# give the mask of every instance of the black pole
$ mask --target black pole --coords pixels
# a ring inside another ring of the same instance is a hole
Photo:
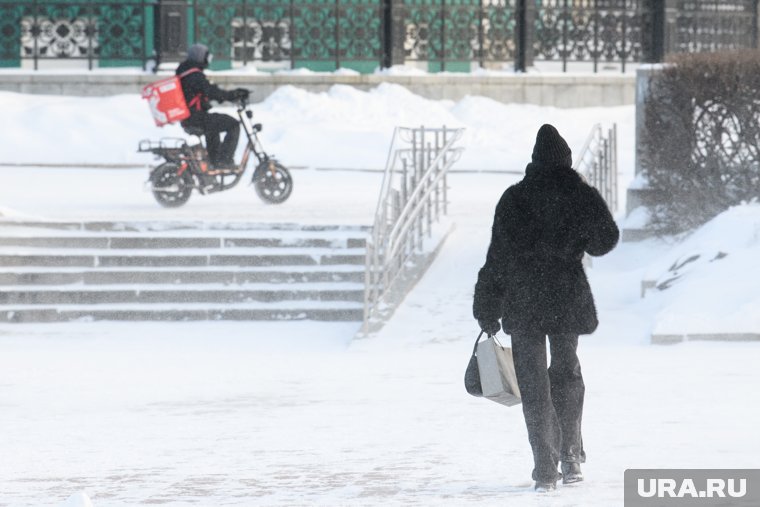
[[[145,0],[141,0],[142,34],[142,68],[144,72],[147,67],[147,47],[146,34],[147,22]]]
[[[568,37],[567,33],[569,12],[568,9],[568,0],[564,0],[563,9],[562,39],[562,45],[563,49],[562,56],[562,60],[563,72],[567,72],[567,53]]]
[[[484,66],[484,34],[483,23],[485,15],[484,9],[483,2],[479,2],[478,19],[478,38],[479,56],[478,54],[479,61],[479,65],[482,69]]]
[[[90,31],[90,28],[95,28],[94,18],[95,20],[94,7],[92,1],[87,5],[87,15],[88,33],[89,31],[88,38],[88,70],[92,71],[93,67],[93,38],[95,34],[94,30]]]
[[[382,0],[381,7],[382,24],[381,33],[381,49],[380,62],[381,68],[387,68],[391,67],[391,54],[392,50],[391,43],[392,36],[391,35],[392,20],[391,15],[391,4],[390,0]]]
[[[291,46],[290,49],[290,61],[291,69],[295,69],[296,38],[298,34],[296,33],[294,21],[294,0],[290,0],[289,7],[289,13],[290,21],[289,25]]]
[[[526,5],[526,0],[518,0],[516,4],[516,44],[515,67],[515,72],[526,72],[526,46],[528,42],[526,36],[527,32]]]
[[[752,17],[752,32],[753,48],[758,50],[758,0],[754,0],[753,4]]]
[[[627,26],[627,21],[628,13],[625,2],[623,8],[622,14],[622,18],[623,46],[621,70],[622,73],[625,73],[626,66],[627,52],[626,48],[627,48],[628,37]]]
[[[247,66],[247,50],[248,34],[247,11],[247,7],[246,0],[242,0],[242,21],[243,25],[242,29],[243,45],[243,67]],[[234,58],[234,49],[233,51],[233,60]]]
[[[599,48],[598,46],[599,42],[598,38],[600,20],[599,11],[598,0],[594,0],[594,47],[593,72],[598,73]],[[623,32],[623,49],[625,46],[625,32]]]
[[[643,57],[645,63],[658,63],[663,61],[665,49],[665,27],[666,23],[665,8],[665,2],[661,0],[645,0],[645,11],[643,14],[644,20],[642,33]]]
[[[39,49],[38,46],[39,30],[38,23],[39,25],[38,12],[38,5],[37,0],[34,0],[33,5],[34,12],[32,29],[33,43],[33,50],[34,70],[38,70],[38,53]]]
[[[199,30],[198,17],[197,4],[197,0],[193,0],[193,39],[192,43],[197,43],[200,39]]]
[[[382,65],[387,68],[396,65],[402,65],[405,60],[405,56],[404,41],[406,36],[405,27],[406,8],[404,4],[404,0],[382,0],[383,17],[382,48]]]
[[[440,40],[441,62],[441,71],[445,71],[446,65],[446,56],[445,36],[446,14],[446,0],[441,0],[441,31]]]
[[[340,4],[340,0],[335,0],[335,58],[336,70],[340,68]]]

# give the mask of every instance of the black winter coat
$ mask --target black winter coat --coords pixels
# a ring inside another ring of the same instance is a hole
[[[175,73],[177,76],[193,68],[197,68],[200,72],[194,72],[190,73],[181,79],[182,89],[192,117],[207,112],[211,107],[210,100],[221,102],[234,99],[234,92],[223,90],[209,81],[203,72],[203,68],[201,64],[194,61],[186,60],[179,65]]]
[[[590,334],[596,329],[598,322],[591,290],[582,265],[584,252],[597,256],[609,252],[619,240],[619,231],[603,199],[596,189],[583,182],[578,173],[569,167],[534,163],[528,165],[524,179],[506,190],[496,207],[491,240],[485,264],[479,272],[475,290],[473,310],[476,319],[490,321],[502,320],[502,327],[506,333],[536,331],[546,334]]]

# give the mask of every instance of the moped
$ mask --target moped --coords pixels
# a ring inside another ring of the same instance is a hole
[[[165,161],[151,169],[149,179],[146,184],[159,204],[165,207],[180,207],[188,201],[194,188],[203,195],[231,189],[239,183],[253,154],[256,160],[251,182],[257,194],[264,202],[278,204],[288,200],[293,188],[293,181],[289,171],[285,166],[264,151],[258,136],[262,129],[261,123],[252,124],[253,114],[246,99],[237,100],[237,114],[247,141],[239,164],[231,168],[215,169],[210,165],[207,152],[201,140],[203,133],[202,129],[195,127],[184,127],[185,132],[192,136],[198,136],[198,143],[190,144],[183,138],[164,138],[158,141],[144,140],[139,143],[138,151],[152,153]]]

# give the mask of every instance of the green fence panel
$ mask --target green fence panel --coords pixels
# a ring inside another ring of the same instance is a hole
[[[378,68],[382,59],[383,43],[382,36],[383,30],[381,1],[373,0],[340,0],[338,10],[339,58],[340,66],[362,72],[371,72]]]
[[[189,44],[197,42],[207,45],[213,57],[210,69],[215,70],[224,70],[232,68],[233,19],[242,15],[243,5],[243,0],[232,1],[228,0],[197,0],[193,2],[194,13],[188,19],[194,19],[194,33],[190,35]]]
[[[316,71],[331,71],[342,67],[364,72],[371,72],[380,65],[382,54],[382,3],[378,0],[314,0],[309,2],[301,2],[293,6],[293,62],[295,67],[303,67]]]
[[[517,51],[516,37],[517,25],[516,0],[484,0],[482,5],[481,26],[482,41],[478,55],[481,62],[514,62]]]
[[[116,0],[111,0],[111,4],[100,4],[94,9],[98,32],[98,42],[99,66],[107,67],[144,65],[146,56],[152,52],[152,47],[148,48],[148,40],[152,44],[152,37],[147,36],[148,31],[153,32],[153,9],[142,2],[128,3]]]
[[[300,2],[293,6],[293,25],[292,29],[294,60],[294,67],[304,67],[317,71],[328,71],[335,70],[338,65],[336,61],[338,57],[337,44],[337,23],[338,15],[335,0],[316,0],[309,2]]]
[[[241,15],[233,20],[233,37],[232,41],[233,53],[233,60],[246,64],[250,62],[292,62],[292,35],[291,31],[292,19],[291,2],[287,0],[247,1]]]
[[[432,72],[444,71],[470,71],[472,62],[478,60],[479,50],[478,35],[481,29],[481,22],[484,10],[479,0],[407,0],[405,21],[406,27],[405,53],[408,61],[428,62],[428,70]]]
[[[24,2],[21,21],[21,55],[26,58],[84,60],[91,62],[97,59],[98,41],[93,35],[97,29],[92,5],[88,2],[69,2],[46,0],[39,0],[35,2]]]
[[[21,20],[23,7],[16,3],[0,3],[0,67],[19,67],[20,63],[21,49],[20,45],[21,35]]]
[[[2,43],[0,50],[0,66],[19,66],[22,59],[35,60],[35,68],[40,60],[86,60],[91,68],[97,65],[104,67],[144,65],[146,57],[153,51],[153,5],[139,0],[128,2],[121,0],[76,1],[60,0],[25,0],[15,4],[0,4],[0,36]]]

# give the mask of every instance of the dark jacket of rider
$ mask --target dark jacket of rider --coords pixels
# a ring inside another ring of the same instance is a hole
[[[249,94],[248,90],[242,88],[226,91],[209,82],[202,70],[209,65],[210,56],[208,48],[202,44],[194,44],[188,49],[188,58],[177,67],[176,75],[180,76],[182,88],[191,116],[180,123],[187,133],[194,134],[189,129],[201,129],[206,139],[206,147],[211,164],[217,168],[230,168],[235,166],[234,157],[239,135],[239,124],[237,119],[225,114],[207,112],[211,107],[210,100],[219,102],[241,100],[247,99]],[[223,143],[221,139],[221,133],[225,134]]]
[[[220,102],[233,101],[239,98],[247,98],[249,91],[241,88],[227,91],[220,88],[208,80],[203,71],[209,65],[209,51],[206,45],[200,44],[195,44],[189,47],[187,59],[178,66],[175,74],[179,76],[192,69],[198,70],[190,73],[181,78],[182,89],[192,117],[199,112],[207,112],[211,107],[210,100]]]

